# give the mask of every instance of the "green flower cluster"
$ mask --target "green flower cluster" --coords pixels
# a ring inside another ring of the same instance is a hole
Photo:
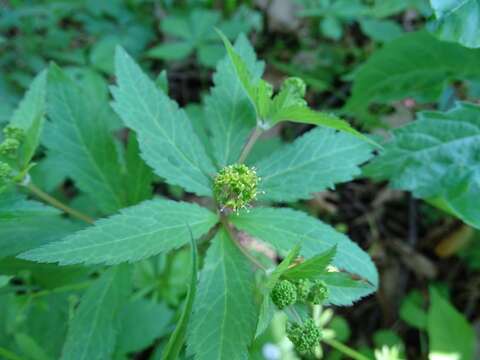
[[[217,202],[224,208],[230,208],[236,212],[240,209],[247,208],[250,203],[255,200],[258,194],[257,186],[260,179],[259,179],[254,168],[250,168],[243,164],[235,164],[224,167],[217,175],[214,180],[214,196]]]
[[[277,282],[272,290],[270,295],[273,302],[280,310],[288,306],[293,305],[298,302],[305,303],[309,303],[315,305],[321,305],[329,296],[329,289],[323,280],[316,280],[312,281],[308,279],[301,279],[293,283],[287,280],[281,280]]]
[[[290,323],[287,328],[286,332],[289,339],[294,345],[296,350],[301,353],[305,353],[311,351],[318,345],[321,338],[321,334],[313,319],[307,319],[302,325],[295,323]]]
[[[282,280],[277,282],[271,292],[271,298],[274,304],[280,309],[282,309],[288,306],[295,304],[297,300],[297,290],[294,284],[287,280]]]
[[[24,133],[22,129],[9,125],[4,128],[3,132],[5,136],[5,140],[0,144],[0,155],[7,157],[15,157],[16,154],[21,142],[24,138]]]

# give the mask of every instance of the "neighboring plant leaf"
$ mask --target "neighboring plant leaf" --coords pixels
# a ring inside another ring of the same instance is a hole
[[[299,255],[301,247],[298,244],[293,247],[278,266],[274,270],[269,276],[265,284],[266,289],[271,290],[275,285],[279,278],[288,272],[288,269],[291,264]]]
[[[256,164],[258,176],[262,177],[258,187],[265,193],[259,198],[278,201],[292,201],[311,198],[315,192],[323,191],[328,188],[333,188],[336,183],[349,181],[361,173],[359,166],[370,158],[372,149],[370,145],[363,141],[358,139],[351,135],[322,128],[315,128],[296,140],[292,144],[284,146],[280,149]]]
[[[169,340],[162,355],[163,360],[177,360],[184,344],[195,298],[197,288],[198,274],[198,259],[197,246],[189,226],[190,233],[192,264],[190,285],[181,316],[177,323],[176,327]]]
[[[237,215],[231,215],[230,219],[238,228],[258,238],[271,244],[278,250],[285,253],[298,243],[301,247],[301,254],[308,259],[320,253],[330,250],[333,246],[337,246],[337,252],[331,264],[353,274],[361,275],[373,285],[372,292],[378,286],[378,273],[368,254],[343,234],[338,232],[331,227],[302,212],[286,208],[254,208],[247,212],[242,212]]]
[[[118,333],[117,344],[115,352],[119,354],[126,354],[140,351],[147,348],[153,344],[154,340],[169,333],[173,312],[164,303],[157,303],[151,300],[143,299],[139,299],[128,303],[123,307],[118,315],[120,319],[120,329]]]
[[[412,290],[409,294],[402,299],[402,301],[399,312],[401,319],[411,326],[417,328],[421,330],[425,330],[427,326],[427,311],[423,308],[425,302],[424,298],[421,292],[417,290]]]
[[[243,87],[236,75],[234,66],[229,57],[226,57],[218,63],[216,73],[212,76],[215,86],[211,89],[211,93],[205,99],[204,103],[205,113],[208,119],[205,123],[208,127],[212,138],[210,140],[213,151],[218,167],[221,168],[229,164],[235,163],[239,157],[243,146],[249,134],[256,124],[256,118],[255,111],[244,91]],[[255,79],[258,79],[262,75],[264,63],[256,60],[255,53],[245,36],[240,36],[237,40],[235,48],[245,61]]]
[[[116,66],[117,86],[111,88],[115,100],[112,105],[127,126],[136,131],[140,145],[141,155],[157,174],[173,185],[180,185],[188,191],[194,192],[200,195],[211,196],[211,178],[216,172],[212,163],[194,131],[190,122],[184,110],[179,108],[177,104],[161,91],[157,87],[153,81],[147,77],[140,68],[123,49],[119,47],[116,52],[115,62]]]
[[[203,268],[200,274],[200,280],[194,305],[193,317],[189,327],[188,344],[189,352],[195,354],[195,360],[212,360],[229,359],[236,360],[248,358],[248,347],[254,338],[257,321],[257,307],[254,301],[254,274],[248,260],[240,251],[229,236],[225,229],[220,229],[207,252]]]
[[[84,294],[72,320],[70,324],[66,341],[62,353],[61,360],[100,360],[112,358],[115,347],[118,329],[119,329],[119,319],[118,314],[126,300],[130,290],[130,273],[126,264],[121,266],[113,267],[104,272]]]
[[[325,274],[327,266],[329,265],[336,254],[336,245],[327,251],[314,256],[295,266],[290,268],[284,272],[283,276],[288,279],[296,280],[301,279],[308,279],[315,278],[321,275]]]
[[[377,180],[390,179],[392,187],[412,191],[416,197],[427,198],[442,198],[445,206],[470,225],[480,229],[480,208],[478,204],[480,193],[480,106],[467,103],[457,103],[455,107],[447,112],[420,112],[417,120],[393,131],[393,138],[386,146],[384,152],[365,168],[365,174]]]
[[[473,359],[475,350],[475,331],[463,314],[457,311],[435,288],[430,287],[430,298],[431,304],[428,313],[428,318],[427,329],[429,340],[429,360],[454,359]]]
[[[419,101],[434,101],[438,99],[446,83],[458,79],[466,79],[480,76],[480,68],[476,65],[480,60],[480,51],[468,49],[456,44],[439,41],[426,31],[408,33],[386,44],[382,49],[375,52],[356,72],[351,96],[346,105],[345,110],[349,113],[358,117],[365,113],[370,105],[376,103],[388,103],[406,98],[414,98]]]
[[[91,197],[102,211],[107,214],[113,213],[126,205],[122,177],[122,172],[113,138],[108,128],[108,121],[105,117],[111,113],[106,102],[102,108],[91,107],[87,97],[77,85],[57,65],[50,65],[48,76],[47,113],[50,121],[46,122],[43,143],[51,153],[63,160],[63,165],[77,186]]]
[[[95,225],[70,236],[63,240],[23,253],[18,257],[39,262],[57,262],[62,265],[81,263],[90,264],[116,264],[127,261],[132,262],[180,247],[189,241],[190,236],[184,222],[187,218],[196,239],[208,231],[217,221],[215,214],[195,204],[156,199],[156,200],[147,201],[135,206],[121,210],[119,214],[97,221]]]
[[[430,30],[441,40],[446,41],[457,42],[464,46],[471,48],[476,48],[480,47],[480,0],[452,0],[448,1],[442,0],[430,0],[436,19],[431,25]]]
[[[19,150],[19,156],[20,170],[25,170],[33,156],[39,143],[40,138],[44,123],[46,107],[45,103],[46,91],[46,85],[47,71],[42,71],[32,82],[29,89],[13,114],[10,124],[23,129],[25,133],[25,138]]]

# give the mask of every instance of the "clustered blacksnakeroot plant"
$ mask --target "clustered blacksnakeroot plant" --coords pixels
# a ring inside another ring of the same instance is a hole
[[[186,341],[188,352],[198,359],[248,358],[251,344],[268,326],[274,304],[286,311],[297,304],[349,305],[376,290],[379,277],[369,256],[345,236],[323,222],[300,211],[274,205],[312,198],[312,194],[354,177],[360,172],[359,166],[372,156],[372,142],[335,116],[314,111],[305,102],[305,83],[299,78],[288,78],[276,94],[261,76],[264,64],[258,60],[245,37],[240,37],[234,47],[224,38],[228,55],[218,64],[211,93],[204,99],[203,110],[206,115],[191,122],[192,113],[181,108],[149,78],[123,49],[118,48],[115,56],[116,84],[111,87],[113,109],[129,130],[127,146],[119,152],[121,146],[110,133],[119,121],[104,102],[92,107],[90,96],[55,64],[37,77],[21,105],[24,127],[32,139],[40,139],[46,153],[64,166],[65,172],[87,199],[94,199],[95,213],[106,217],[97,221],[38,189],[34,175],[17,180],[39,198],[89,225],[78,231],[78,227],[50,209],[45,216],[63,227],[43,242],[31,243],[20,249],[12,246],[10,254],[25,260],[66,265],[79,264],[90,265],[101,274],[86,291],[71,321],[63,350],[63,355],[82,351],[86,358],[94,358],[100,352],[110,359],[115,345],[93,341],[79,344],[76,340],[86,328],[100,339],[104,333],[116,333],[114,314],[129,302],[134,280],[129,274],[145,259],[159,254],[173,256],[193,242],[192,255],[196,260],[196,244],[201,243],[202,266],[198,282],[194,265],[190,286],[181,317],[167,347],[165,358],[176,358]],[[263,132],[281,121],[292,121],[318,125],[293,142],[262,153],[257,151]],[[307,312],[288,326],[287,335],[300,352],[309,351],[319,342],[320,333]],[[202,198],[210,198],[211,207],[152,197],[151,184],[154,178],[152,171],[160,178]],[[279,265],[252,251],[239,235],[240,231],[270,245],[285,260]],[[17,193],[9,193],[9,201],[36,206],[34,202]],[[19,171],[27,170],[34,152],[29,151]],[[99,270],[98,265],[109,265],[108,270]],[[43,219],[33,223],[41,226],[47,222]],[[326,271],[331,263],[338,271]],[[102,316],[103,322],[96,322],[93,316]],[[355,274],[362,280],[356,280],[349,274]],[[35,211],[48,211],[46,206]]]

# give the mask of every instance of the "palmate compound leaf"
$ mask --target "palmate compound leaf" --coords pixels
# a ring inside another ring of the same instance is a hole
[[[301,255],[308,259],[319,254],[330,250],[335,245],[337,250],[336,254],[331,264],[340,269],[356,275],[368,281],[371,285],[371,293],[378,287],[378,274],[374,264],[367,253],[343,234],[338,232],[331,227],[314,218],[307,215],[302,212],[286,208],[254,208],[249,211],[231,215],[230,218],[237,228],[244,231],[253,236],[272,245],[280,252],[285,253],[298,243],[301,247]]]
[[[256,124],[255,110],[249,100],[240,81],[237,77],[234,66],[230,58],[227,56],[218,63],[213,79],[215,86],[211,89],[211,93],[205,98],[204,107],[208,120],[206,124],[212,137],[211,141],[216,162],[220,169],[237,161],[243,146],[249,134]],[[235,44],[235,48],[245,61],[254,79],[258,79],[263,71],[264,63],[256,60],[255,53],[245,36],[240,36]]]
[[[79,188],[93,198],[103,213],[110,214],[125,206],[125,190],[122,180],[122,171],[113,137],[108,128],[109,117],[114,116],[106,101],[102,106],[92,106],[90,99],[82,89],[57,66],[53,64],[50,66],[48,74],[47,113],[49,121],[45,122],[45,130],[43,138],[43,143],[47,148],[50,155],[62,160],[62,164],[68,174]]]
[[[191,236],[186,225],[187,220],[195,239],[208,231],[217,221],[215,214],[195,204],[158,199],[144,202],[138,205],[121,210],[119,214],[97,221],[95,225],[68,237],[63,240],[23,253],[19,257],[25,259],[40,262],[57,262],[61,265],[82,263],[89,264],[116,264],[127,261],[132,262],[163,252],[169,251],[188,243]]]
[[[200,279],[194,304],[193,314],[188,333],[188,352],[195,354],[195,360],[248,359],[247,349],[253,340],[257,321],[257,307],[254,301],[254,274],[249,262],[236,246],[223,227],[213,240],[207,252],[203,268],[200,274]]]
[[[480,0],[452,0],[448,1],[442,0],[430,0],[431,5],[435,13],[436,21],[430,24],[430,29],[440,40],[457,42],[466,47],[472,48],[476,48],[480,47]]]
[[[371,146],[366,142],[346,133],[318,127],[310,131],[290,144],[273,153],[256,164],[257,172],[261,179],[258,187],[265,193],[259,198],[278,201],[292,201],[311,198],[312,194],[332,187],[337,183],[348,181],[361,173],[359,166],[371,157]]]
[[[392,187],[412,191],[415,196],[426,199],[439,198],[448,210],[470,225],[480,228],[480,210],[478,199],[480,199],[480,106],[467,103],[457,103],[456,107],[446,112],[419,112],[417,120],[393,131],[393,138],[386,144],[385,151],[370,164],[365,167],[365,174],[377,180],[390,180]]]
[[[352,94],[345,107],[346,111],[358,117],[372,104],[377,103],[383,104],[409,97],[422,101],[436,101],[440,95],[445,84],[453,80],[466,79],[480,76],[480,68],[477,64],[480,60],[480,50],[467,49],[457,44],[440,41],[426,31],[421,31],[406,34],[392,41],[376,52],[356,72],[352,90]]]
[[[117,85],[111,88],[114,99],[112,106],[128,127],[134,130],[137,134],[143,159],[153,168],[156,174],[164,178],[168,183],[181,186],[188,191],[193,192],[199,195],[211,196],[211,178],[216,171],[203,146],[193,130],[191,123],[184,110],[179,108],[177,104],[158,88],[155,83],[147,76],[127,53],[119,46],[116,51],[115,62],[117,81]]]
[[[116,341],[120,326],[120,318],[118,315],[124,303],[126,303],[131,285],[131,281],[129,268],[125,265],[120,265],[111,268],[104,272],[84,294],[73,318],[70,323],[67,338],[63,348],[61,360],[96,360],[111,359],[115,347]]]

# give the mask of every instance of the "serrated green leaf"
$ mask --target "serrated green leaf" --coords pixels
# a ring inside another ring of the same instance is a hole
[[[285,278],[294,280],[303,279],[310,279],[315,278],[325,273],[327,266],[329,265],[336,254],[336,248],[335,246],[327,251],[320,254],[316,255],[293,267],[288,269],[283,275]]]
[[[205,98],[204,105],[206,115],[209,119],[206,123],[209,129],[213,151],[218,167],[222,168],[237,161],[239,157],[243,146],[249,134],[256,124],[256,118],[255,111],[244,91],[243,87],[236,74],[234,66],[229,57],[225,57],[218,65],[215,73],[213,79],[215,86],[211,89],[211,93]],[[257,80],[263,72],[263,63],[256,60],[255,54],[251,46],[245,36],[239,36],[235,46],[236,51],[243,57],[246,65]]]
[[[97,221],[95,225],[68,237],[61,241],[23,253],[19,258],[41,262],[57,262],[62,265],[81,263],[90,264],[116,264],[127,261],[132,262],[180,247],[189,241],[190,236],[185,224],[185,220],[191,226],[195,239],[208,231],[217,221],[216,215],[206,209],[194,204],[157,199],[144,202],[138,205],[121,210],[119,214]]]
[[[378,147],[379,145],[375,142],[351,127],[349,123],[341,119],[334,115],[315,111],[305,106],[289,106],[287,107],[281,108],[275,113],[273,113],[270,119],[273,123],[277,123],[281,121],[291,121],[293,122],[310,124],[329,128],[349,133],[369,143]]]
[[[34,155],[39,142],[45,118],[44,119],[46,108],[45,104],[46,88],[46,81],[47,75],[46,71],[42,71],[33,81],[24,97],[13,114],[11,120],[11,124],[24,130],[25,137],[19,150],[19,156],[20,169],[24,170]]]
[[[236,51],[226,36],[222,32],[217,29],[217,32],[222,40],[226,49],[231,62],[234,66],[238,79],[242,85],[248,96],[252,104],[258,113],[256,84],[248,66],[242,58]]]
[[[365,173],[377,180],[390,179],[392,187],[412,191],[415,196],[423,198],[442,198],[444,204],[465,222],[480,229],[480,209],[478,205],[480,194],[480,106],[467,103],[457,103],[456,107],[447,112],[419,112],[417,120],[393,131],[393,136],[390,142],[386,144],[385,151],[365,168]]]
[[[318,276],[317,278],[324,281],[329,290],[329,296],[326,302],[333,305],[340,306],[350,306],[360,299],[370,294],[375,291],[375,287],[365,281],[357,280],[353,279],[350,274],[338,272],[328,272]]]
[[[85,292],[70,324],[66,341],[62,353],[61,360],[102,360],[111,358],[115,347],[118,329],[119,329],[119,319],[118,314],[126,301],[130,290],[131,283],[129,268],[125,265],[109,268],[86,292]]]
[[[258,198],[279,201],[292,201],[311,198],[315,192],[323,191],[327,188],[331,188],[337,183],[351,180],[360,173],[359,166],[371,157],[371,146],[365,142],[345,133],[338,133],[330,129],[315,128],[296,140],[291,144],[283,147],[255,165],[260,179],[259,187],[264,193]]]
[[[221,229],[213,240],[207,253],[203,269],[200,273],[200,279],[194,304],[194,310],[189,329],[188,342],[188,349],[195,354],[195,360],[248,359],[248,347],[253,340],[257,321],[257,307],[254,302],[254,275],[250,264],[246,258],[235,245],[225,229]]]
[[[351,96],[346,105],[345,110],[355,116],[360,116],[372,103],[387,103],[409,97],[421,101],[435,101],[441,93],[445,84],[454,80],[476,77],[480,76],[480,67],[476,66],[480,59],[480,50],[467,49],[457,44],[440,41],[430,34],[424,31],[406,34],[386,44],[382,49],[377,51],[360,67],[356,73]]]
[[[107,118],[111,113],[106,102],[102,108],[90,106],[89,98],[82,91],[58,66],[51,64],[48,75],[47,112],[49,120],[45,125],[44,144],[53,155],[63,160],[63,164],[69,175],[80,189],[94,198],[99,208],[105,213],[112,213],[126,205],[122,176],[122,170],[118,160],[118,156],[113,137],[108,128],[108,122]]]
[[[149,347],[153,343],[155,339],[168,333],[169,327],[173,313],[164,303],[158,303],[145,299],[139,299],[128,303],[122,308],[119,314],[120,324],[115,352],[123,354],[137,352]]]
[[[270,290],[274,287],[276,283],[280,278],[282,276],[287,273],[288,269],[290,265],[298,256],[301,248],[299,244],[297,244],[291,249],[282,261],[274,270],[269,276],[266,281],[265,285],[266,289]]]
[[[430,289],[430,298],[431,304],[428,312],[427,329],[429,340],[429,360],[454,359],[474,359],[475,347],[475,331],[468,322],[464,315],[459,312],[445,299],[440,294],[437,290],[432,287]]]
[[[180,318],[177,323],[176,327],[169,340],[162,355],[162,360],[175,360],[178,358],[184,344],[195,298],[197,288],[198,272],[198,257],[197,246],[192,233],[190,239],[191,244],[192,266],[190,284],[184,307]]]
[[[138,142],[135,134],[131,132],[128,139],[128,143],[125,155],[125,165],[126,169],[125,174],[125,187],[128,189],[126,194],[127,198],[127,205],[134,205],[139,203],[152,197],[152,184],[154,176],[152,170],[148,167],[140,156],[140,151]]]
[[[471,48],[476,48],[480,47],[480,0],[452,0],[448,1],[442,0],[429,0],[434,12],[437,21],[432,23],[431,30],[440,40],[447,41],[457,42],[464,46]]]
[[[155,83],[146,76],[139,67],[122,48],[117,48],[115,60],[116,66],[117,85],[111,89],[115,100],[112,106],[127,126],[136,131],[144,160],[153,168],[156,174],[166,179],[169,184],[183,186],[186,190],[202,195],[211,196],[211,178],[215,173],[215,169],[205,150],[194,131],[190,122],[184,110],[179,108],[177,104],[156,87]]]
[[[238,216],[234,214],[230,217],[235,226],[258,238],[271,244],[279,251],[286,252],[298,243],[302,246],[301,254],[308,259],[320,253],[330,250],[333,246],[337,246],[337,252],[332,262],[334,266],[367,279],[373,286],[372,291],[378,286],[378,273],[370,257],[356,244],[343,234],[338,232],[328,225],[299,211],[286,208],[254,208],[247,212],[241,212]]]

